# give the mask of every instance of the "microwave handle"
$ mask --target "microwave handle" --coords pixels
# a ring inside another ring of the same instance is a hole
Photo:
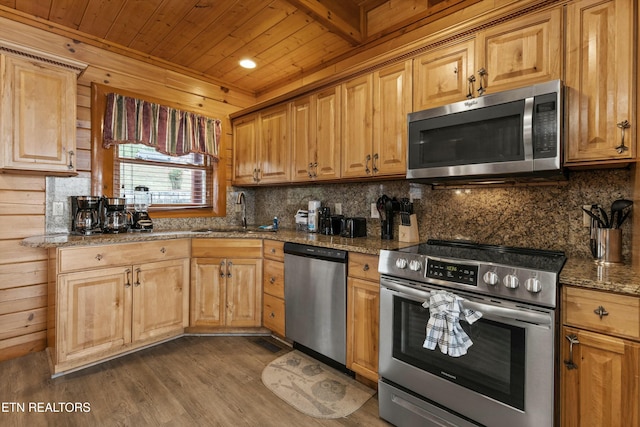
[[[524,161],[533,161],[533,122],[534,100],[533,96],[525,99],[525,102],[523,116],[523,133],[524,155]]]

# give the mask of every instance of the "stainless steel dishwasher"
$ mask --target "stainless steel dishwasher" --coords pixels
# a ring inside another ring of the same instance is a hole
[[[341,365],[346,365],[346,283],[347,251],[287,242],[284,246],[285,294],[285,309],[286,319],[285,336],[294,342],[294,347],[303,350],[310,350],[337,362]]]

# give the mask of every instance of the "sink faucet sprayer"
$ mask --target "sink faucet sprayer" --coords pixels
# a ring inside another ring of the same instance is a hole
[[[241,205],[242,205],[242,226],[245,230],[247,228],[246,211],[246,201],[244,191],[243,193],[242,191],[238,193],[236,201],[236,204]]]

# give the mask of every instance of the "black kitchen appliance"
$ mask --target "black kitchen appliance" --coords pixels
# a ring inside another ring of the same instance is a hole
[[[386,240],[393,240],[394,236],[394,223],[393,218],[394,212],[399,211],[400,205],[396,198],[390,198],[386,195],[382,195],[377,199],[376,205],[381,221],[381,239]]]
[[[71,196],[71,231],[73,234],[88,235],[99,233],[102,231],[101,226],[101,217],[100,213],[102,208],[101,198],[94,196]]]
[[[103,197],[103,231],[106,233],[118,233],[127,232],[131,224],[131,214],[126,209],[126,198],[113,198]]]
[[[132,229],[135,231],[152,231],[153,227],[153,224],[148,212],[149,207],[152,201],[152,197],[148,187],[144,186],[136,186],[134,193],[134,209],[132,221]]]
[[[362,217],[350,217],[342,219],[341,236],[351,238],[366,237],[367,233],[366,222],[366,218]]]

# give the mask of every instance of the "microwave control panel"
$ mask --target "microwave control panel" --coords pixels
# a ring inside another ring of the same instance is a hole
[[[557,93],[551,93],[534,97],[533,126],[533,150],[534,158],[551,158],[557,156],[558,144],[558,120],[559,114],[558,110]]]

